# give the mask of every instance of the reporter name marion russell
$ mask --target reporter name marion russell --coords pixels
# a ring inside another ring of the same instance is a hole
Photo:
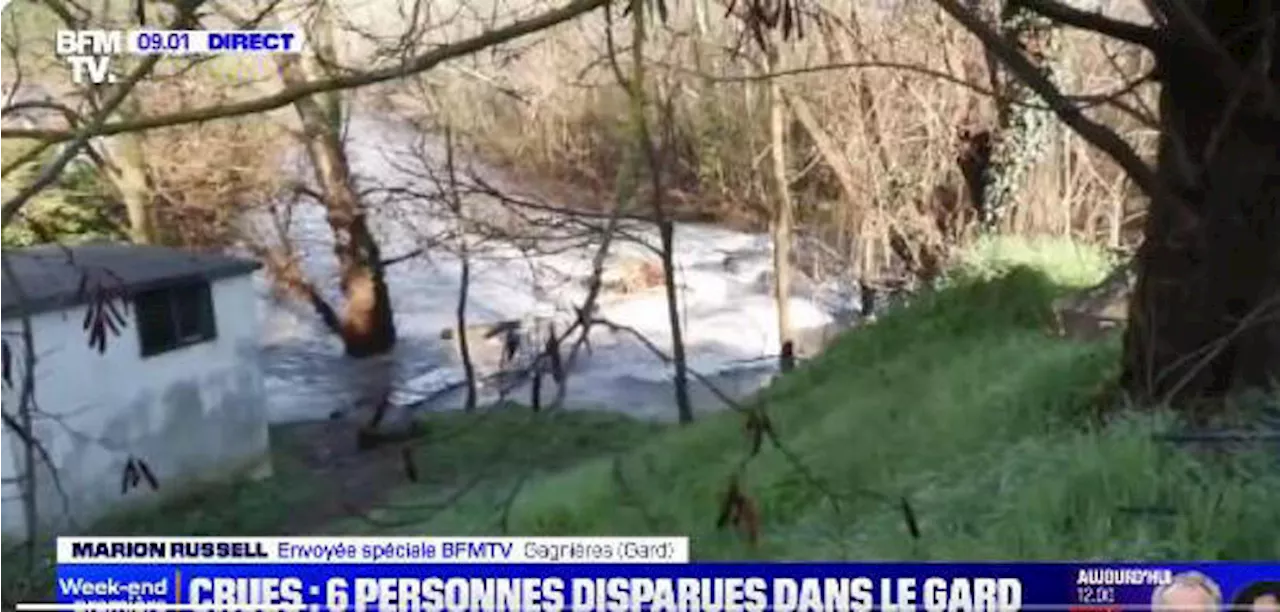
[[[128,559],[146,558],[159,560],[173,558],[270,558],[265,542],[253,541],[221,541],[217,542],[195,541],[167,541],[165,542],[76,542],[71,545],[71,560]]]

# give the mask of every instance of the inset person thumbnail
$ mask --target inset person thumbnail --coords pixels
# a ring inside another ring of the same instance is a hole
[[[1189,571],[1175,575],[1170,583],[1157,587],[1152,593],[1152,611],[1157,612],[1216,612],[1222,609],[1223,598],[1221,589],[1215,581],[1203,573],[1195,571]]]
[[[1280,612],[1280,580],[1273,581],[1260,581],[1249,585],[1237,593],[1232,602],[1232,609],[1244,612]]]

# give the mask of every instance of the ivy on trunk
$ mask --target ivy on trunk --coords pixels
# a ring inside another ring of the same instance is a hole
[[[1140,46],[1155,55],[1161,84],[1159,153],[1154,168],[1148,165],[1114,132],[1084,115],[1023,53],[956,0],[934,1],[982,40],[987,49],[1047,102],[1056,115],[1086,140],[1109,154],[1151,199],[1142,244],[1137,259],[1137,277],[1123,349],[1121,384],[1137,402],[1189,406],[1247,389],[1276,390],[1280,380],[1280,65],[1276,60],[1280,7],[1271,2],[1215,2],[1203,0],[1149,0],[1155,26],[1128,22],[1052,0],[1013,0],[1013,4],[1059,23],[1088,30]]]

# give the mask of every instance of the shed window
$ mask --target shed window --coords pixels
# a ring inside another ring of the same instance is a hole
[[[196,282],[178,286],[144,292],[137,295],[134,301],[138,324],[142,356],[151,356],[213,339],[217,336],[210,287],[207,282]]]

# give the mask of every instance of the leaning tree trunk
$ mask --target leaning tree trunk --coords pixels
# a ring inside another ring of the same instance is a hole
[[[341,139],[342,117],[339,92],[330,92],[301,98],[292,103],[302,123],[302,138],[313,169],[334,241],[334,252],[339,265],[339,278],[344,304],[337,313],[310,287],[304,288],[317,312],[329,327],[341,336],[348,357],[365,357],[385,353],[395,345],[397,335],[380,250],[368,227],[359,196],[355,189],[344,144]],[[303,58],[295,55],[276,55],[276,64],[285,88],[300,89],[313,78],[323,74],[332,78],[337,59],[333,44],[335,23],[330,9],[321,2],[307,30],[312,54],[308,58],[310,66],[304,66]]]
[[[116,158],[117,170],[113,178],[117,190],[124,204],[127,215],[130,241],[136,244],[153,244],[157,242],[157,230],[152,198],[152,192],[147,180],[145,154],[142,150],[141,134],[125,134],[118,137],[119,143]]]
[[[379,247],[367,226],[366,219],[352,181],[349,162],[332,113],[314,97],[304,97],[293,103],[300,118],[306,149],[313,166],[334,240],[334,252],[339,264],[339,278],[344,300],[336,330],[342,337],[347,355],[354,357],[365,357],[387,352],[394,346],[397,335]],[[297,87],[306,79],[296,58],[280,59],[282,79],[288,87]]]
[[[128,223],[129,240],[136,244],[154,244],[159,242],[156,212],[153,203],[153,190],[148,178],[148,162],[144,148],[145,133],[125,133],[115,137],[110,141],[113,166],[106,173],[125,207]],[[132,120],[141,114],[139,100],[135,96],[121,104],[121,117],[127,120]]]
[[[311,100],[301,100],[295,104],[302,118],[307,145],[324,198],[328,222],[334,235],[334,251],[339,263],[339,276],[344,302],[340,317],[340,331],[348,356],[361,357],[384,353],[395,345],[396,331],[379,248],[367,226],[365,216],[352,184],[347,157],[337,134],[331,127],[322,108]]]
[[[1274,136],[1280,131],[1275,99],[1268,100],[1263,89],[1280,89],[1280,64],[1274,54],[1278,41],[1274,30],[1258,26],[1249,32],[1234,31],[1237,26],[1261,24],[1263,15],[1242,19],[1250,3],[1205,2],[1201,11],[1204,22],[1238,66],[1247,67],[1254,84],[1241,95],[1207,57],[1185,53],[1164,53],[1160,59],[1163,88],[1161,101],[1162,131],[1157,170],[1176,197],[1152,202],[1146,222],[1145,241],[1138,254],[1138,277],[1125,339],[1123,383],[1139,400],[1186,405],[1190,400],[1219,397],[1243,388],[1276,386],[1280,381],[1280,149]]]

